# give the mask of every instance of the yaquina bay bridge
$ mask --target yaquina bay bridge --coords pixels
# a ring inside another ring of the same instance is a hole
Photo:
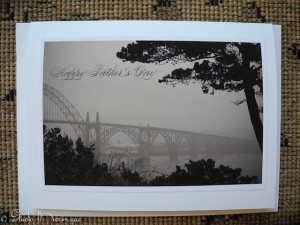
[[[148,126],[141,126],[107,123],[100,122],[99,114],[97,111],[96,122],[90,122],[89,113],[87,113],[85,121],[76,109],[68,99],[60,92],[54,88],[44,83],[43,89],[44,101],[44,123],[67,124],[71,125],[77,136],[81,138],[86,145],[95,144],[96,150],[100,151],[106,147],[113,136],[120,132],[126,134],[131,140],[136,147],[141,158],[148,159],[150,158],[150,150],[157,136],[161,135],[164,139],[167,145],[171,159],[176,159],[178,154],[179,147],[182,141],[186,139],[191,157],[197,157],[199,152],[203,151],[205,142],[209,141],[209,142],[216,141],[215,137],[211,141],[207,140],[214,136],[192,132]],[[53,103],[57,109],[54,109]],[[49,114],[53,114],[50,117]]]

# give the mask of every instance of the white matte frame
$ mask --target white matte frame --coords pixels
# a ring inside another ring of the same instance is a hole
[[[185,215],[216,214],[277,211],[278,203],[279,173],[280,127],[281,56],[280,27],[269,24],[252,24],[197,22],[112,21],[92,22],[39,22],[28,24],[17,24],[17,112],[19,199],[20,213],[36,215],[40,212],[46,212],[59,216],[140,216]],[[146,40],[175,40],[198,41],[249,42],[261,42],[263,68],[264,108],[264,118],[263,169],[262,184],[183,187],[116,187],[112,188],[102,187],[48,187],[44,185],[43,161],[43,135],[42,131],[43,121],[42,111],[43,89],[43,60],[44,42],[51,41],[102,41]]]

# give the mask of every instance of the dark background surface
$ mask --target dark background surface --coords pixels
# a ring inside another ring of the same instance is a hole
[[[61,0],[57,1],[51,0],[0,0],[0,145],[0,214],[2,219],[3,213],[18,209],[18,189],[16,127],[16,100],[15,96],[16,82],[15,26],[17,22],[48,21],[83,20],[186,20],[209,21],[270,23],[282,25],[282,134],[279,208],[278,213],[268,213],[237,215],[215,216],[126,218],[81,218],[80,224],[157,224],[163,225],[176,224],[190,225],[195,224],[271,224],[282,224],[291,225],[300,223],[300,151],[299,146],[300,132],[300,104],[299,100],[300,96],[300,4],[299,0],[256,0],[250,1],[242,0],[176,0],[172,1],[150,0],[125,0],[121,1],[113,0]],[[53,221],[49,217],[42,220],[43,224],[60,224]]]

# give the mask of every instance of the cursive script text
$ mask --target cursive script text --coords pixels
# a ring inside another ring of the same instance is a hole
[[[134,70],[134,74],[137,78],[147,80],[151,79],[152,77],[156,72],[157,71],[150,71],[146,70],[146,69],[144,65],[141,65],[137,66]]]
[[[135,67],[135,68],[131,70],[127,68],[120,68],[116,65],[114,66],[110,66],[103,64],[97,64],[94,68],[89,70],[85,70],[78,68],[77,68],[72,64],[67,66],[61,67],[53,67],[50,69],[50,73],[52,77],[59,78],[63,80],[81,80],[84,76],[95,77],[128,77],[130,76],[138,78],[138,79],[147,80],[151,79],[156,73],[158,71],[148,70],[146,69],[145,65],[139,65]]]
[[[63,80],[78,80],[82,79],[82,78],[87,72],[88,71],[83,71],[79,69],[74,68],[74,66],[72,63],[71,65],[64,67],[54,67],[50,69],[50,73],[52,77],[59,77]]]
[[[99,64],[97,65],[96,65],[95,69],[90,72],[90,76],[93,77],[99,76],[102,77],[125,77],[129,76],[130,72],[126,67],[124,70],[120,69],[119,70],[117,66],[111,67],[110,67],[106,65]]]

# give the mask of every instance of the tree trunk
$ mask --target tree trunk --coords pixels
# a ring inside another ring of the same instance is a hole
[[[263,151],[263,125],[259,115],[259,110],[255,97],[255,93],[252,85],[250,80],[251,78],[251,73],[248,67],[248,72],[245,73],[244,86],[244,90],[251,121],[253,126],[256,137],[257,140],[261,150],[262,153]]]

